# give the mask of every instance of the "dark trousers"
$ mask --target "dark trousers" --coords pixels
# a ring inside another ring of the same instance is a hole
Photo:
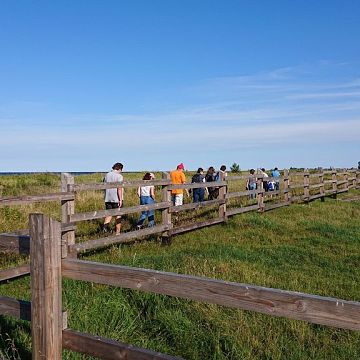
[[[203,202],[204,200],[205,189],[203,188],[196,188],[194,189],[193,190],[193,201],[194,203],[199,202]]]

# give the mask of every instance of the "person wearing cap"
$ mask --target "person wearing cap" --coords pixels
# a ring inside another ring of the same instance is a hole
[[[177,169],[170,172],[170,177],[173,185],[174,184],[183,184],[187,181],[186,180],[184,172],[184,164],[182,163],[177,166]],[[183,204],[183,194],[184,190],[182,189],[173,189],[172,192],[172,201],[175,206],[179,206]],[[188,191],[189,190],[185,189],[185,192],[189,195]]]
[[[105,189],[105,207],[107,210],[120,208],[123,204],[123,187],[118,187],[116,188]],[[124,177],[121,174],[123,168],[123,164],[119,163],[115,163],[112,168],[112,171],[108,172],[105,176],[103,180],[105,183],[122,182]],[[103,232],[109,232],[110,230],[109,226],[113,216],[106,216],[104,221],[103,228]],[[121,225],[121,215],[115,217],[115,225],[116,235],[120,235]]]
[[[147,185],[138,187],[137,191],[140,201],[140,205],[146,205],[155,203],[155,196],[154,185]],[[144,221],[148,218],[148,227],[152,227],[155,226],[155,210],[148,210],[142,212],[136,226],[137,230],[140,230],[143,226]],[[147,181],[152,180],[155,178],[154,174],[148,172],[144,175],[143,180]]]

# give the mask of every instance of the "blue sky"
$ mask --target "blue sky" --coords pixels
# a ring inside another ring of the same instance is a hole
[[[328,166],[347,167],[355,166],[360,159],[360,1],[204,1],[147,0],[117,1],[72,1],[0,0],[0,7],[0,171],[106,171],[114,162],[123,161],[126,170],[162,170],[174,168],[181,161],[188,169],[236,163],[243,169],[262,167],[271,168]]]

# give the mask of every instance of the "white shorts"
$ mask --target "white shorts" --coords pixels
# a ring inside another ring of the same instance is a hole
[[[183,205],[183,194],[172,194],[172,200],[174,205],[177,206]]]

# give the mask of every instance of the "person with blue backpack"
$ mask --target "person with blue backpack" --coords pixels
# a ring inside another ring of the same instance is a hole
[[[193,194],[193,202],[195,203],[202,202],[204,201],[205,189],[206,188],[194,188],[192,192]],[[197,172],[192,178],[192,183],[201,183],[205,182],[205,177],[203,171],[204,171],[203,168],[198,168]]]
[[[280,177],[280,173],[277,167],[275,167],[271,174],[272,177],[277,179],[274,180],[275,189],[276,191],[280,189],[280,181],[278,180]]]

